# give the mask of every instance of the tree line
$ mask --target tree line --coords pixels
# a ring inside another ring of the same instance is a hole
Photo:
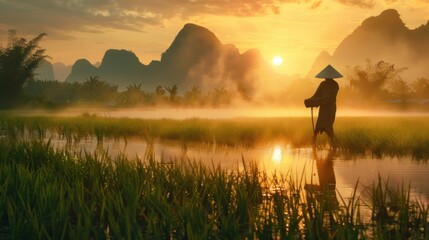
[[[163,86],[159,85],[151,91],[144,90],[141,84],[134,84],[130,85],[123,91],[118,91],[118,87],[107,83],[97,76],[88,76],[84,82],[69,82],[30,80],[24,85],[23,90],[24,95],[29,103],[36,104],[41,104],[51,106],[84,105],[95,105],[125,107],[150,106],[168,105],[171,106],[192,106],[196,107],[211,106],[225,106],[229,105],[234,97],[233,92],[223,88],[216,88],[210,91],[204,92],[196,85],[181,95],[178,92],[179,89],[177,85],[169,86]]]
[[[397,67],[393,64],[383,61],[379,61],[374,63],[370,60],[367,60],[364,66],[359,65],[352,67],[348,67],[347,76],[350,85],[344,87],[341,91],[344,96],[347,96],[349,102],[353,102],[359,104],[366,105],[366,106],[380,103],[408,105],[421,105],[424,107],[429,108],[429,78],[420,77],[413,81],[405,81],[400,74],[408,68],[402,67]]]
[[[141,84],[134,84],[129,86],[123,91],[119,91],[117,86],[108,84],[97,76],[88,76],[84,82],[67,82],[35,80],[35,71],[43,59],[49,58],[39,44],[42,39],[47,34],[43,33],[28,41],[24,38],[18,37],[15,30],[10,30],[6,47],[0,46],[0,108],[10,108],[24,104],[48,106],[62,106],[86,104],[127,107],[160,105],[183,106],[228,106],[238,96],[236,92],[223,88],[215,88],[208,91],[202,91],[199,86],[194,86],[190,89],[182,90],[180,95],[178,85],[168,86],[159,85],[154,89],[143,89]],[[347,104],[367,106],[376,106],[381,103],[393,103],[421,105],[427,109],[429,108],[429,79],[421,77],[411,82],[402,79],[401,74],[405,69],[384,61],[373,62],[368,59],[365,65],[348,67],[345,80],[349,84],[343,84],[337,100],[342,104]],[[308,97],[317,85],[313,80],[298,79],[294,81],[277,96],[272,96],[266,101],[270,104],[290,105],[294,103],[302,105],[302,100]],[[247,99],[250,103],[255,100]]]
[[[88,76],[85,82],[81,83],[60,82],[52,80],[48,81],[35,80],[35,71],[44,59],[49,58],[45,53],[46,50],[41,48],[39,44],[42,39],[47,34],[43,33],[28,41],[24,38],[18,36],[16,30],[9,30],[9,35],[6,46],[0,46],[0,109],[11,108],[24,105],[61,106],[80,104],[85,104],[127,106],[156,105],[162,104],[200,106],[222,106],[230,104],[234,96],[233,92],[224,88],[216,88],[205,93],[196,85],[179,97],[177,85],[169,86],[158,86],[153,91],[143,90],[140,84],[134,84],[127,87],[125,91],[121,92],[118,91],[118,86],[108,84],[97,76]]]

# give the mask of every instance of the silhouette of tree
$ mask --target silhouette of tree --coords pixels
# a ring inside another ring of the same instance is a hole
[[[356,66],[350,69],[349,68],[350,76],[350,85],[351,89],[361,97],[366,100],[372,100],[378,98],[382,95],[385,95],[386,89],[387,84],[396,81],[401,80],[400,73],[404,71],[407,68],[401,68],[397,69],[394,65],[383,61],[380,61],[374,64],[368,59],[365,67],[360,66]]]
[[[158,97],[161,97],[165,95],[165,89],[161,86],[159,84],[156,88],[155,93]]]
[[[155,104],[164,103],[165,101],[165,95],[166,91],[165,90],[162,86],[158,85],[155,90],[153,95],[152,102]]]
[[[232,93],[224,88],[223,87],[221,88],[215,88],[213,92],[211,94],[210,92],[212,103],[215,106],[224,106],[230,104],[232,99]]]
[[[81,94],[81,83],[75,82],[66,82],[52,81],[30,80],[26,82],[23,88],[23,94],[30,100],[34,103],[49,103],[55,105],[61,105],[68,104],[76,102],[79,98]]]
[[[185,92],[184,97],[184,101],[188,104],[194,105],[195,104],[201,104],[202,102],[202,93],[199,87],[194,85],[189,91]]]
[[[142,84],[138,84],[138,85],[134,83],[134,84],[127,87],[126,91],[123,92],[122,95],[123,104],[128,105],[135,105],[141,103],[143,103],[142,102],[144,98],[144,93],[141,88]]]
[[[401,79],[397,79],[393,81],[392,81],[390,85],[394,97],[404,101],[405,100],[410,96],[411,90],[408,83]]]
[[[413,91],[413,95],[414,93],[415,97],[422,98],[429,98],[429,79],[425,78],[419,78],[411,84],[411,88]]]
[[[176,84],[174,85],[170,88],[171,87],[165,87],[164,85],[164,89],[170,94],[170,102],[172,102],[172,103],[176,101],[177,93],[178,88]]]
[[[45,49],[40,48],[39,43],[46,34],[42,33],[33,39],[29,41],[23,38],[18,38],[16,30],[10,30],[9,35],[8,42],[6,47],[0,47],[0,107],[10,107],[16,104],[21,97],[23,85],[29,80],[34,78],[34,73],[42,60],[48,57],[45,53]]]
[[[105,82],[106,81],[101,81],[99,77],[97,76],[91,76],[87,78],[86,77],[86,82],[83,83],[82,88],[84,95],[84,99],[90,102],[107,103],[108,101],[112,101],[116,98],[118,86],[112,86]]]

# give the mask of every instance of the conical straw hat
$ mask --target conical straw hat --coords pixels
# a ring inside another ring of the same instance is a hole
[[[322,79],[329,78],[340,78],[344,76],[339,73],[339,72],[330,65],[329,65],[323,69],[320,73],[315,76],[317,78],[324,78]]]

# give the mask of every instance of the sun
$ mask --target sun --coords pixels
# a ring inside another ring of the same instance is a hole
[[[283,58],[279,56],[275,56],[272,60],[272,63],[277,66],[281,65],[283,62]]]

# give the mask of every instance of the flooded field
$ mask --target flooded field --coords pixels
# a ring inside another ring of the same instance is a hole
[[[144,162],[148,155],[152,155],[157,162],[166,164],[174,162],[179,163],[183,161],[194,161],[203,163],[207,167],[220,167],[227,170],[243,170],[243,164],[256,163],[260,169],[270,174],[276,174],[291,175],[297,178],[304,177],[303,182],[319,184],[321,174],[334,174],[334,182],[339,194],[344,197],[350,196],[354,190],[355,186],[358,180],[363,196],[366,190],[381,177],[393,187],[401,186],[403,183],[406,187],[411,186],[413,198],[420,199],[425,202],[429,202],[429,163],[425,161],[416,161],[409,157],[390,157],[376,158],[372,156],[358,155],[354,156],[346,155],[340,151],[335,151],[324,149],[302,148],[294,148],[288,145],[280,144],[273,144],[263,147],[249,148],[194,144],[184,146],[177,142],[157,143],[152,146],[148,146],[146,141],[134,139],[126,142],[120,140],[114,141],[105,141],[101,144],[94,139],[78,143],[73,146],[74,150],[81,153],[85,151],[91,152],[106,151],[112,156],[124,154],[129,158]],[[60,149],[66,147],[67,141],[51,141],[55,147]],[[327,164],[333,168],[322,167]]]
[[[329,161],[332,166],[329,170],[335,174],[336,186],[341,196],[349,196],[358,180],[363,188],[378,180],[379,175],[393,186],[411,184],[413,196],[427,201],[429,197],[429,165],[426,155],[429,130],[426,123],[427,116],[410,113],[396,116],[396,112],[386,113],[378,112],[385,118],[363,117],[341,117],[337,120],[338,134],[344,145],[342,150],[331,153],[326,144],[316,150],[310,147],[309,128],[302,125],[311,120],[303,117],[281,117],[261,118],[261,116],[269,116],[304,115],[303,111],[272,109],[249,111],[249,109],[183,109],[177,110],[167,109],[139,111],[114,111],[110,112],[95,110],[87,114],[106,115],[112,117],[81,116],[82,110],[68,111],[69,117],[31,117],[37,112],[25,111],[20,113],[22,117],[4,119],[2,126],[4,134],[18,136],[25,133],[25,138],[41,135],[50,140],[55,148],[60,149],[67,147],[77,152],[86,152],[107,151],[112,157],[122,154],[131,159],[138,158],[141,162],[150,155],[158,162],[167,163],[184,161],[198,161],[209,167],[217,166],[229,170],[243,169],[243,163],[256,163],[260,169],[271,173],[300,175],[304,174],[306,182],[319,182],[316,162]],[[375,113],[355,111],[343,111],[340,115],[362,115]],[[140,118],[166,118],[174,119],[145,120]],[[252,116],[256,118],[244,118],[236,119],[237,116]],[[195,114],[201,119],[187,119]],[[230,116],[232,120],[215,119]],[[185,120],[173,120],[181,117]],[[204,117],[214,118],[205,120]]]
[[[82,108],[84,109],[75,108],[63,110],[29,110],[31,109],[21,110],[3,111],[4,113],[19,116],[50,116],[73,117],[80,116],[83,114],[93,115],[101,117],[114,118],[128,118],[151,119],[187,119],[191,118],[212,119],[239,118],[267,118],[290,117],[310,117],[310,110],[302,107],[291,108],[253,107],[244,107],[240,108],[152,108],[124,109],[110,108]],[[367,110],[353,109],[338,109],[336,116],[343,117],[362,117],[366,116],[379,117],[398,117],[421,116],[429,116],[428,113],[412,111]],[[317,111],[314,111],[315,117],[317,116]]]
[[[3,116],[0,120],[0,169],[1,191],[6,193],[0,197],[0,209],[8,209],[0,214],[0,236],[15,236],[28,237],[33,233],[44,233],[38,227],[47,228],[50,236],[62,236],[65,232],[82,238],[142,235],[149,239],[177,237],[182,238],[190,231],[206,229],[195,233],[203,239],[209,236],[228,236],[232,233],[238,238],[280,239],[286,236],[297,239],[325,239],[334,234],[350,239],[403,239],[407,236],[424,240],[429,234],[429,188],[427,184],[429,173],[429,129],[426,117],[386,117],[382,118],[340,117],[337,123],[338,148],[331,150],[325,138],[318,138],[317,147],[312,147],[311,129],[302,125],[311,122],[306,117],[207,119],[156,119],[108,118],[85,114],[77,117]],[[57,230],[58,220],[62,230]]]

